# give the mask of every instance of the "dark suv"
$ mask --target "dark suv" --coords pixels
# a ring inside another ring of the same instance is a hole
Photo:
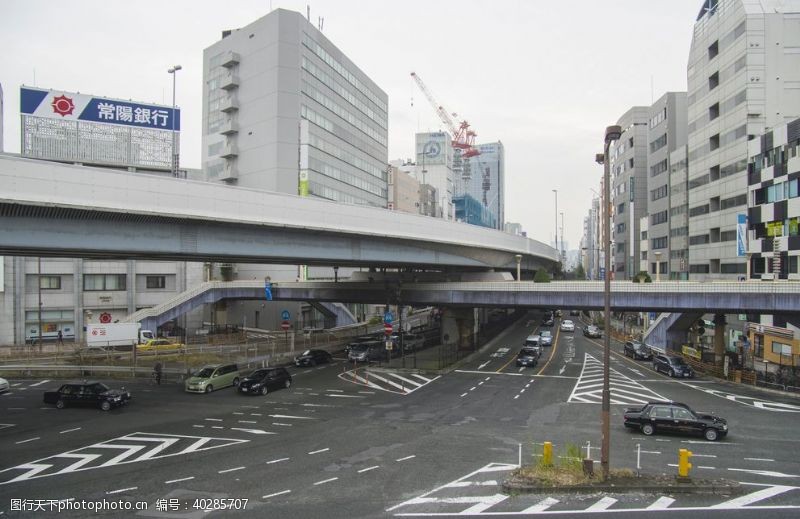
[[[539,352],[538,348],[530,347],[523,347],[517,356],[516,361],[516,365],[519,367],[534,367],[538,364]]]
[[[641,430],[643,434],[649,436],[657,432],[664,432],[688,435],[702,435],[707,441],[714,441],[727,435],[728,431],[728,425],[726,420],[711,414],[694,412],[688,405],[675,402],[656,402],[648,402],[644,407],[628,408],[624,414],[624,425],[628,428]]]
[[[634,359],[648,360],[652,358],[652,354],[649,348],[645,345],[638,341],[628,341],[624,343],[624,355],[630,357]]]
[[[131,398],[131,393],[123,388],[118,390],[112,389],[102,383],[94,382],[66,383],[56,390],[45,391],[43,399],[45,404],[54,404],[59,410],[67,406],[85,406],[98,407],[104,411],[128,404]]]
[[[658,354],[653,357],[653,369],[657,372],[663,372],[667,374],[671,377],[688,378],[694,378],[694,372],[690,366],[680,357],[662,354]]]
[[[240,381],[238,388],[241,393],[266,395],[271,389],[290,388],[293,379],[286,369],[281,367],[274,368],[264,368],[256,370]]]
[[[303,366],[314,366],[319,363],[328,363],[332,362],[332,355],[326,351],[318,349],[311,349],[306,351],[295,357],[294,361],[296,366],[300,367]]]
[[[384,341],[372,341],[355,344],[352,344],[348,355],[348,360],[356,362],[385,361],[389,360],[389,354]]]

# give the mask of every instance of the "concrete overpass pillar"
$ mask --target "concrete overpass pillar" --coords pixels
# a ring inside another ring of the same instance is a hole
[[[714,319],[715,328],[713,341],[715,358],[715,363],[718,365],[722,365],[725,351],[726,322],[724,314],[715,314]]]
[[[455,345],[458,350],[469,350],[474,349],[476,343],[477,337],[475,330],[476,328],[475,312],[473,308],[446,308],[443,314],[441,322],[441,341],[443,345]]]

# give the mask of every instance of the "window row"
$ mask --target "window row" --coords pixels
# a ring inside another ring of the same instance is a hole
[[[766,203],[771,203],[780,201],[786,199],[798,197],[800,185],[800,179],[794,179],[789,181],[781,182],[753,191],[753,201],[754,205],[760,205]]]
[[[667,145],[667,134],[665,133],[652,142],[650,144],[650,154],[662,148]]]
[[[655,238],[651,240],[651,243],[652,249],[663,249],[668,247],[668,237],[664,236],[664,237]]]
[[[779,146],[760,154],[754,156],[748,167],[749,171],[757,173],[761,171],[761,169],[775,165],[781,165],[789,160],[787,159],[797,157],[800,150],[800,139],[791,142],[784,146]]]
[[[697,235],[689,237],[689,245],[699,245],[706,244],[710,243],[710,238],[708,234],[701,235]]]
[[[650,225],[657,225],[665,223],[668,221],[668,211],[664,210],[657,213],[652,214],[650,217]]]
[[[656,176],[667,171],[668,169],[668,161],[666,158],[661,161],[650,167],[650,177]]]
[[[385,132],[378,131],[373,128],[341,106],[332,99],[310,85],[304,85],[304,93],[316,101],[354,127],[383,146],[387,146],[387,138]]]
[[[340,63],[307,34],[304,34],[303,44],[357,89],[365,95],[379,108],[386,113],[387,105],[362,82]]]
[[[752,226],[756,239],[790,236],[798,236],[800,232],[799,222],[800,218],[794,217],[779,221],[775,221],[756,224]]]
[[[309,160],[309,168],[314,171],[323,175],[343,182],[354,187],[385,198],[387,195],[387,189],[368,180],[351,173],[348,173],[316,158],[312,157]]]
[[[659,187],[651,191],[651,201],[655,201],[668,196],[669,190],[669,186],[665,184],[665,185]]]
[[[667,110],[666,105],[663,109],[658,112],[655,116],[650,119],[649,124],[649,128],[651,129],[667,119]]]

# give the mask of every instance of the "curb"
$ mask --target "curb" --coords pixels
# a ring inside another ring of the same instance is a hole
[[[617,493],[647,492],[669,494],[702,494],[725,495],[743,494],[745,490],[738,482],[729,481],[710,482],[706,480],[699,480],[693,483],[676,483],[672,485],[657,485],[653,484],[627,485],[600,484],[562,487],[550,487],[536,486],[505,481],[502,485],[502,492],[506,494],[551,494],[555,493],[570,494]]]

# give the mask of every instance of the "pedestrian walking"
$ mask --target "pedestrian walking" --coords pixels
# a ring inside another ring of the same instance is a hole
[[[63,334],[62,330],[58,330],[57,338],[59,346],[63,346]]]
[[[162,374],[162,366],[161,362],[156,362],[156,363],[153,370],[153,376],[155,380],[157,385],[160,385]]]

